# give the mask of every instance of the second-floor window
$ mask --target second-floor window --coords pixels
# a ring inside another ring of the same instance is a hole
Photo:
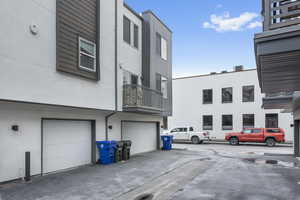
[[[203,90],[203,104],[212,104],[213,102],[213,90],[211,89],[205,89],[207,90]]]
[[[123,18],[123,40],[130,45],[131,43],[131,22],[125,15]]]
[[[213,130],[213,116],[211,115],[205,115],[207,116],[203,116],[203,130]]]
[[[167,60],[168,52],[168,44],[166,39],[162,37],[158,32],[156,35],[156,51],[157,53],[163,60]]]
[[[138,50],[139,46],[139,27],[136,25],[134,25],[134,44],[133,44],[135,48],[137,48]]]
[[[89,71],[95,72],[96,70],[96,44],[83,38],[79,37],[79,68]]]
[[[243,86],[243,102],[254,102],[254,95],[255,97],[254,93],[255,89],[254,86]]]
[[[243,128],[254,128],[255,126],[255,115],[253,114],[243,114]]]
[[[227,87],[229,88],[222,88],[222,103],[232,103],[233,101],[233,88],[231,87]]]
[[[231,115],[222,115],[222,129],[225,130],[232,130],[233,128],[233,116]]]

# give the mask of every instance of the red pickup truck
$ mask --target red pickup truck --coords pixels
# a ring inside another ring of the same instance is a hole
[[[285,142],[285,132],[280,128],[247,128],[249,129],[245,129],[241,132],[231,133],[226,134],[225,139],[226,140],[232,145],[239,145],[240,142],[249,142],[262,143],[266,143],[268,147],[272,147],[276,145],[276,143],[281,143]]]

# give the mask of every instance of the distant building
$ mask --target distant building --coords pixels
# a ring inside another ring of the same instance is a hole
[[[193,126],[196,131],[209,131],[214,138],[224,141],[224,137],[227,132],[240,131],[244,128],[257,127],[263,127],[272,128],[279,127],[284,129],[286,133],[286,141],[293,141],[293,130],[290,125],[294,122],[291,113],[281,113],[281,110],[266,110],[262,108],[262,100],[263,96],[260,89],[257,76],[257,71],[254,69],[248,70],[244,70],[239,66],[232,72],[212,73],[207,75],[203,75],[179,78],[173,79],[173,116],[168,119],[169,128],[184,126]]]

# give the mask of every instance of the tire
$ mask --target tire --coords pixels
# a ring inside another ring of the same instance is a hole
[[[271,138],[268,138],[266,141],[267,146],[269,147],[273,147],[277,144],[276,143],[275,139]]]
[[[200,142],[200,141],[199,137],[195,136],[194,135],[191,139],[192,144],[199,144]]]
[[[232,137],[232,139],[231,137],[229,141],[230,145],[236,146],[237,145],[239,145],[239,141],[238,138],[234,137]]]

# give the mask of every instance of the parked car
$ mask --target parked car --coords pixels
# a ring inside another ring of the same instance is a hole
[[[194,144],[201,144],[205,141],[209,141],[209,132],[195,132],[193,127],[177,127],[179,128],[174,128],[164,133],[165,134],[174,136],[173,137],[174,142],[190,141]]]
[[[242,130],[244,131],[234,133],[230,133],[226,134],[225,139],[226,140],[232,145],[237,145],[242,142],[249,142],[262,143],[266,143],[268,147],[269,146],[272,147],[276,145],[276,143],[281,143],[285,142],[285,133],[283,129],[279,128],[250,128],[246,129]]]

